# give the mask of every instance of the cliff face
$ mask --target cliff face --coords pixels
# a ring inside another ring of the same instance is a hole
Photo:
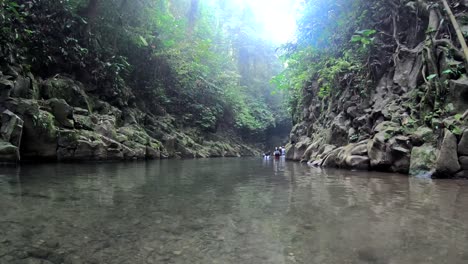
[[[79,82],[65,76],[57,76],[45,80],[37,79],[30,73],[25,74],[21,65],[9,66],[5,71],[0,71],[0,90],[2,94],[0,98],[0,162],[17,162],[21,160],[51,160],[66,161],[89,160],[124,160],[170,158],[225,157],[232,157],[254,155],[258,153],[255,149],[244,144],[235,134],[226,132],[208,133],[192,128],[184,129],[179,126],[176,117],[168,114],[158,116],[150,112],[146,112],[136,107],[127,106],[120,109],[98,98],[97,94]]]
[[[468,166],[466,153],[468,138],[467,122],[468,96],[468,81],[463,56],[453,27],[442,6],[425,1],[389,1],[386,14],[374,14],[380,19],[367,25],[377,31],[367,66],[366,72],[369,77],[366,85],[354,82],[352,73],[343,72],[339,77],[337,92],[325,99],[320,97],[320,76],[315,76],[302,93],[302,101],[299,105],[300,112],[290,136],[290,143],[287,148],[287,159],[306,162],[316,166],[385,171],[416,175],[431,175],[437,177],[466,177]],[[466,37],[468,30],[466,22],[468,2],[464,1],[452,1],[451,7]]]

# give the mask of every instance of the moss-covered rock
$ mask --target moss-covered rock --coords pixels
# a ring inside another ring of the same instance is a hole
[[[19,147],[15,146],[8,142],[2,141],[0,139],[0,163],[3,162],[12,162],[10,163],[18,162],[20,159]]]
[[[431,176],[434,169],[438,151],[431,144],[427,143],[423,145],[418,147],[413,147],[411,153],[410,166],[409,175],[416,176],[427,175]]]
[[[79,83],[69,78],[63,77],[55,77],[46,80],[42,85],[41,90],[41,96],[45,99],[50,99],[54,98],[63,99],[69,104],[73,106],[80,107],[86,109],[91,110],[88,97],[83,89]]]

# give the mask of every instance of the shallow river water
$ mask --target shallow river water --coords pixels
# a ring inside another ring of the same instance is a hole
[[[399,175],[316,169],[292,162],[247,158],[236,159],[170,160],[134,163],[26,165],[19,168],[0,167],[0,263],[65,263],[69,264],[100,263],[218,263],[222,264],[303,263],[468,263],[468,181],[417,179]]]

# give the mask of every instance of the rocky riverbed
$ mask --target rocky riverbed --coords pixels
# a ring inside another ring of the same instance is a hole
[[[141,264],[162,263],[195,264],[216,263],[231,264],[244,263],[248,264],[269,263],[275,264],[314,263],[435,263],[463,264],[468,260],[467,240],[468,218],[468,182],[412,178],[395,174],[311,168],[303,164],[281,160],[264,160],[260,158],[162,160],[125,163],[105,163],[24,165],[19,168],[3,168],[0,173],[0,264]]]

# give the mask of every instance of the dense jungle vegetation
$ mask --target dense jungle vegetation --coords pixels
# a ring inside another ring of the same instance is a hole
[[[141,108],[157,114],[169,113],[176,116],[181,125],[195,126],[211,133],[223,126],[234,128],[247,138],[252,137],[260,141],[266,130],[288,122],[288,114],[282,109],[282,96],[272,93],[269,79],[281,69],[274,52],[275,46],[259,34],[260,26],[248,8],[238,8],[229,1],[109,0],[63,0],[43,1],[37,0],[21,1],[1,0],[0,65],[16,63],[43,78],[58,74],[67,75],[98,90],[100,98],[118,107],[137,105]],[[2,82],[9,81],[3,77]]]

